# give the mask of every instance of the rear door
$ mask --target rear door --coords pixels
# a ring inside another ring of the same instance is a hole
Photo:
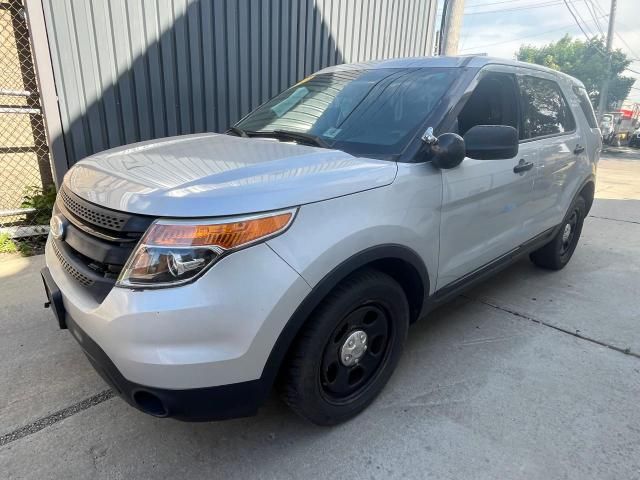
[[[478,270],[505,255],[528,239],[523,227],[525,218],[530,217],[536,159],[536,147],[529,144],[520,145],[519,154],[510,160],[477,160],[465,158],[458,168],[442,170],[443,186],[443,196],[441,222],[441,237],[437,289],[442,288]],[[462,135],[475,125],[509,125],[519,129],[519,102],[516,75],[507,67],[493,67],[482,71],[478,82],[457,117],[458,133]]]
[[[587,156],[586,141],[577,125],[566,97],[560,85],[552,75],[537,73],[518,76],[518,81],[520,90],[522,118],[521,147],[528,146],[537,150],[537,158],[532,201],[529,215],[524,219],[524,231],[529,239],[559,224],[567,211],[572,193],[576,187],[572,184],[580,177],[574,173],[578,160]]]

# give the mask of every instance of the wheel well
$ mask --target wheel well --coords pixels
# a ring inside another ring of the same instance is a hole
[[[582,189],[580,192],[580,196],[584,198],[586,203],[587,213],[589,212],[594,200],[595,190],[595,185],[593,182],[589,181]]]
[[[416,321],[422,309],[425,297],[426,290],[419,272],[409,262],[396,258],[383,258],[372,262],[362,267],[363,268],[370,267],[387,274],[400,284],[406,294],[410,309],[411,315],[410,322],[412,323]]]
[[[405,247],[394,245],[383,245],[365,250],[352,257],[338,266],[317,284],[312,291],[298,307],[283,329],[271,351],[264,368],[261,377],[265,395],[276,380],[288,352],[314,311],[322,301],[336,286],[350,275],[364,268],[373,268],[389,275],[400,284],[407,296],[410,308],[410,322],[417,320],[429,289],[428,273],[419,256]]]

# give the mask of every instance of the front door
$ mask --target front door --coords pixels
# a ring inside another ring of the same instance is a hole
[[[458,168],[442,171],[443,189],[440,248],[437,288],[441,288],[470,274],[506,254],[523,243],[528,239],[523,227],[525,218],[530,214],[537,153],[534,145],[521,145],[517,157],[505,160],[474,160],[466,157]],[[514,74],[489,72],[483,74],[458,116],[458,132],[462,135],[475,125],[509,125],[520,129],[520,114],[516,78]]]

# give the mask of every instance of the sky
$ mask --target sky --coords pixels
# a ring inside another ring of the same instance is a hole
[[[557,40],[566,34],[576,38],[584,39],[585,37],[568,10],[563,0],[465,0],[465,16],[464,16],[459,47],[459,54],[485,53],[491,56],[514,58],[516,52],[522,44],[540,46]],[[621,48],[630,58],[637,59],[628,67],[640,73],[640,0],[618,0],[615,27],[614,48]],[[579,14],[578,18],[589,35],[600,34],[591,12],[593,11],[602,31],[606,34],[611,0],[568,0]],[[637,78],[630,95],[629,100],[640,102],[640,74],[627,71],[624,75]],[[436,21],[440,21],[442,0],[440,0]]]

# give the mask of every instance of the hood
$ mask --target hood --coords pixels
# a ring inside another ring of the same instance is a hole
[[[181,217],[222,216],[274,210],[328,199],[390,184],[394,180],[397,169],[395,162],[354,157],[344,152],[257,138],[243,138],[227,135],[208,133],[167,138],[139,143],[102,152],[78,162],[66,175],[64,181],[65,186],[84,199],[111,209],[156,216]]]

